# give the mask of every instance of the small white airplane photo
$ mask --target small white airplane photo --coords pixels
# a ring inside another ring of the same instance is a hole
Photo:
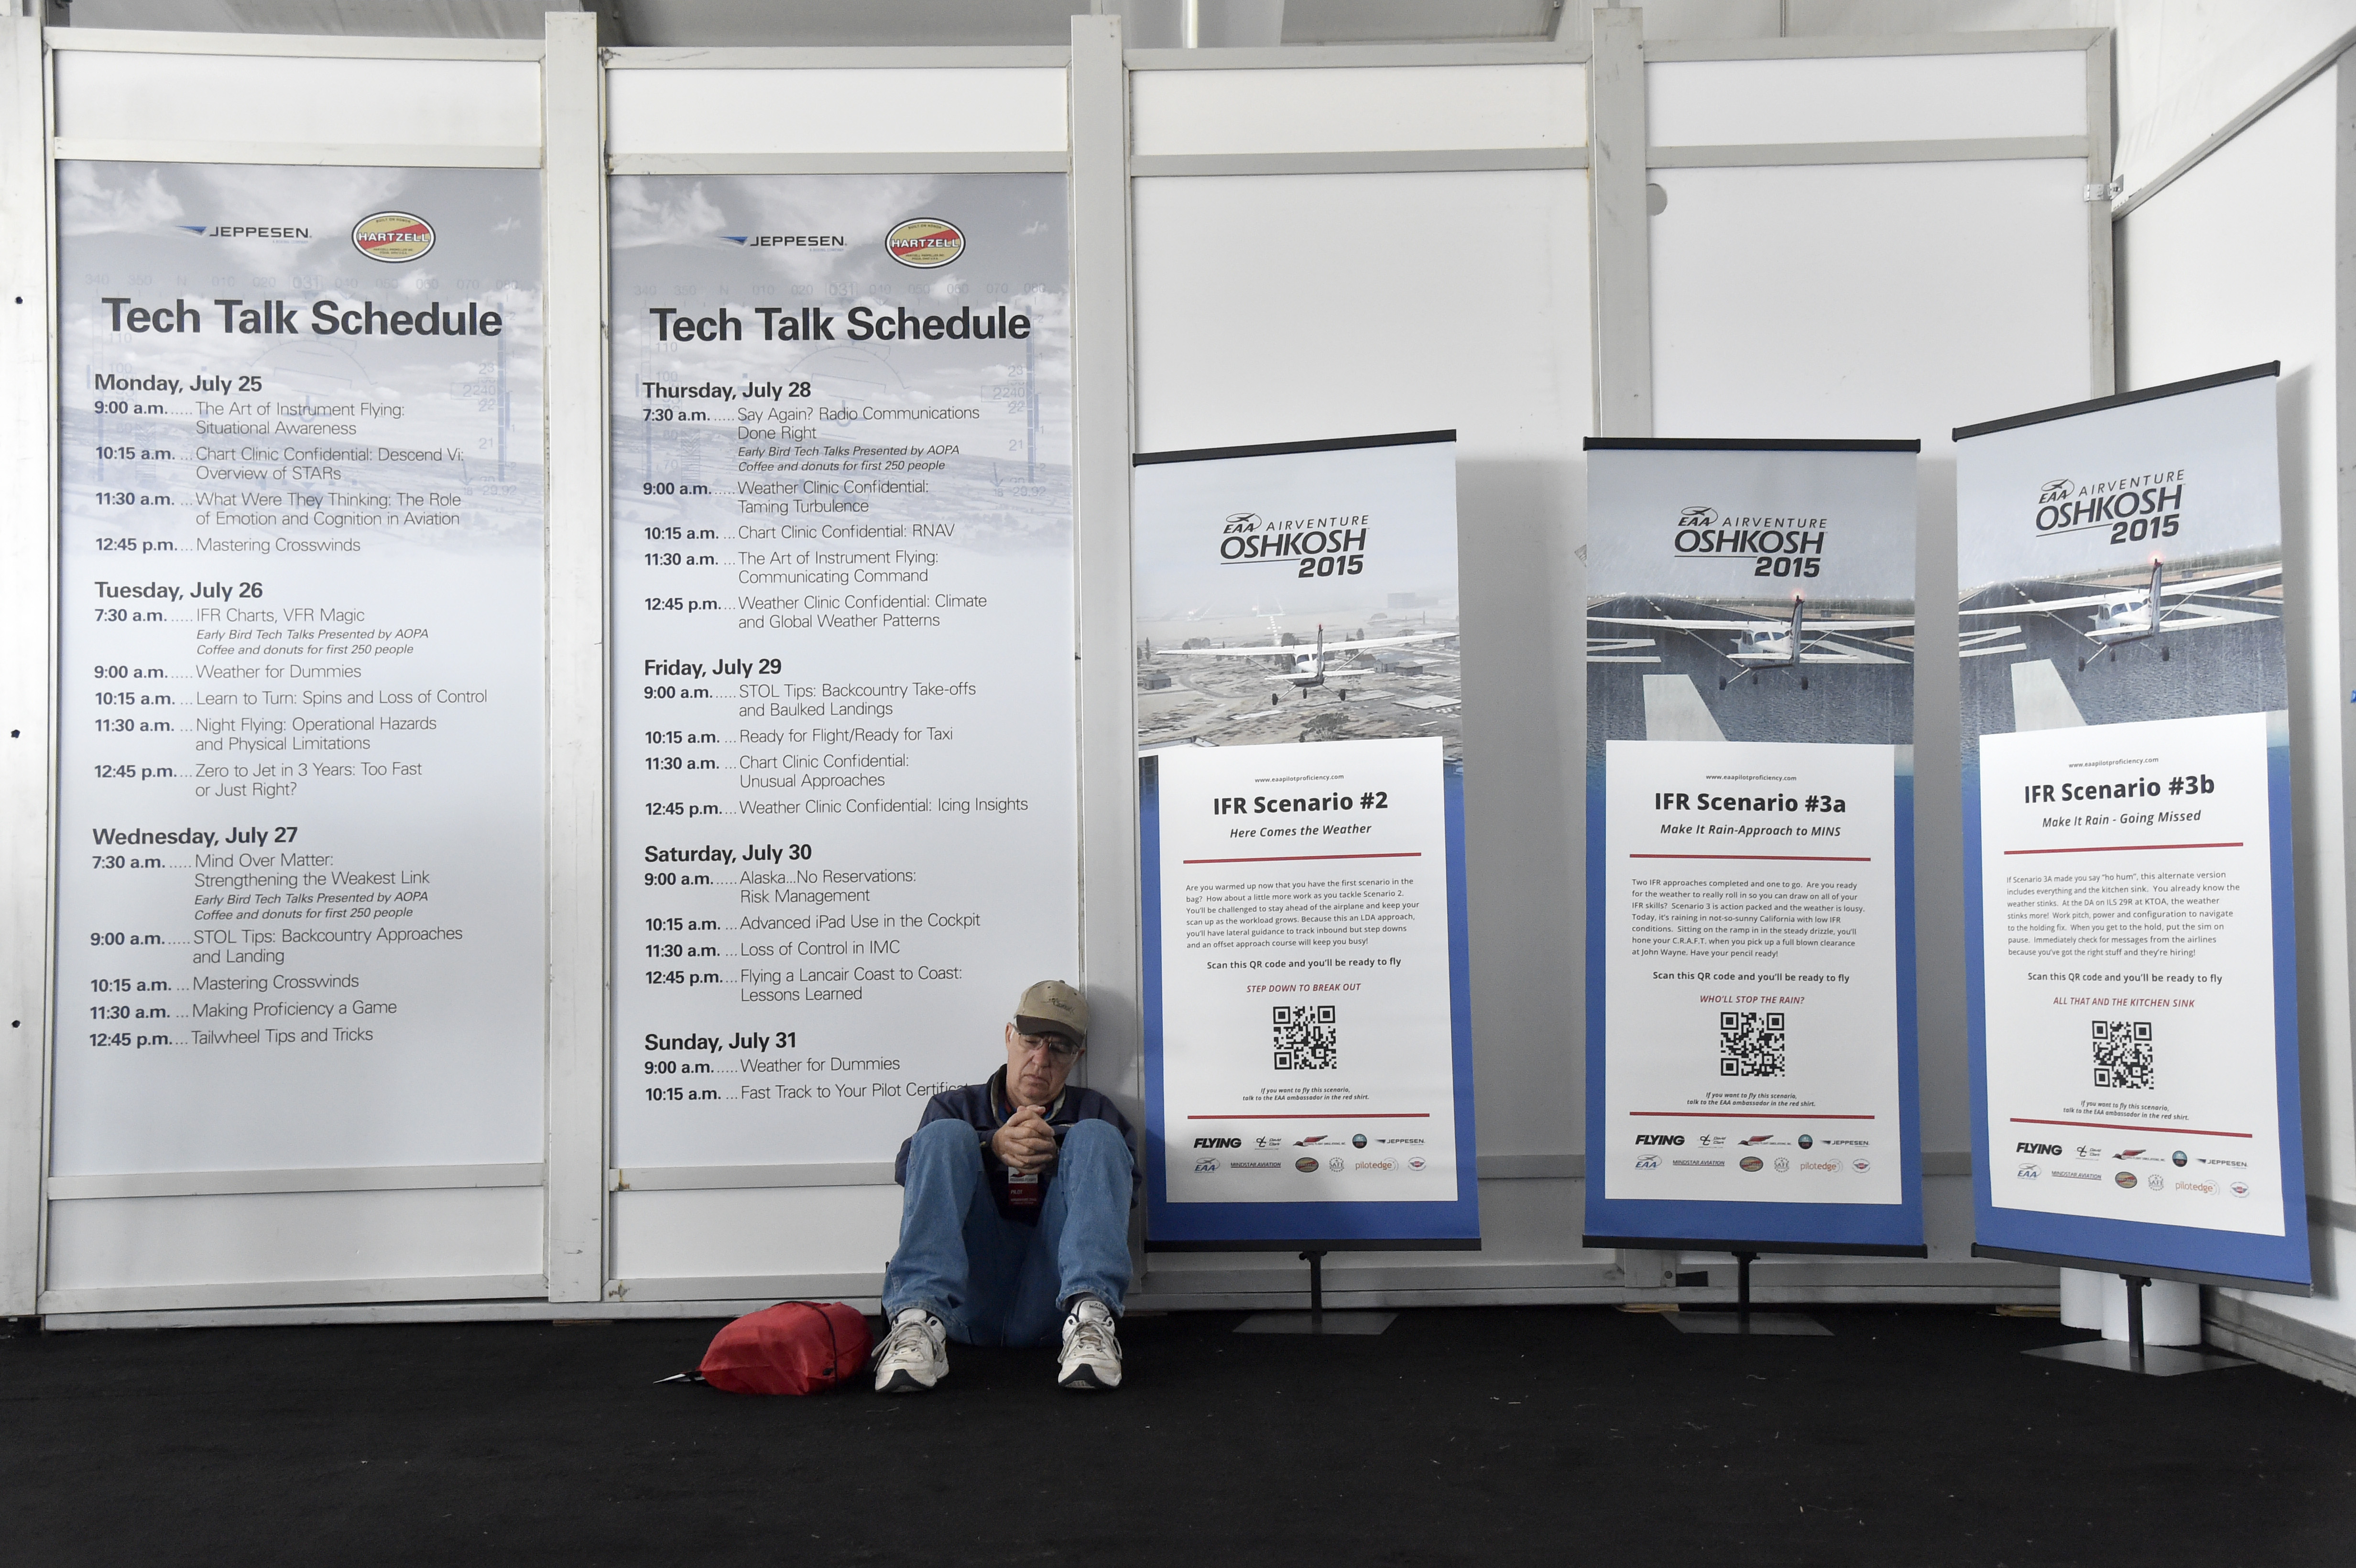
[[[1337,656],[1355,654],[1360,650],[1435,641],[1457,636],[1455,631],[1437,631],[1379,638],[1365,638],[1327,645],[1321,624],[1312,647],[1282,645],[1280,633],[1271,632],[1271,644],[1216,648],[1160,649],[1156,656],[1177,656],[1277,658],[1287,667],[1280,673],[1268,676],[1268,680],[1287,682],[1300,689],[1304,699],[1309,690],[1333,680],[1361,677],[1379,673],[1370,667],[1351,666],[1336,667],[1329,661]]]

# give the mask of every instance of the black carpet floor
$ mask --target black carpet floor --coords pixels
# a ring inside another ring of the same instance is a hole
[[[808,1399],[754,1399],[650,1381],[694,1363],[714,1324],[416,1326],[53,1334],[0,1339],[0,1561],[21,1564],[1065,1563],[1100,1565],[1686,1564],[2261,1565],[2356,1563],[2356,1401],[2259,1366],[2158,1380],[2022,1357],[2023,1349],[2084,1337],[2051,1324],[1960,1309],[1820,1309],[1832,1339],[1688,1338],[1658,1318],[1586,1307],[1409,1311],[1377,1339],[1236,1336],[1234,1313],[1133,1318],[1123,1325],[1129,1386],[1109,1396],[1057,1392],[1050,1352],[952,1349],[952,1377],[933,1395],[884,1400],[861,1386]]]

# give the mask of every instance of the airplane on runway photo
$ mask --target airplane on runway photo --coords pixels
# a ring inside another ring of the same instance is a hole
[[[2165,633],[2183,632],[2266,618],[2262,613],[2189,602],[2197,596],[2222,596],[2222,591],[2282,575],[2280,565],[2168,583],[2162,560],[2152,562],[2148,585],[2134,588],[2116,587],[2081,596],[1962,610],[1963,616],[2045,614],[2095,646],[2076,663],[2082,673],[2107,649],[2115,662],[2119,646],[2153,639]],[[2079,626],[2061,613],[2083,609],[2094,611],[2090,625]],[[2171,658],[2171,650],[2163,643],[2159,654],[2164,662]]]
[[[1589,616],[1590,624],[1650,627],[1689,634],[1737,668],[1719,679],[1719,690],[1748,675],[1755,685],[1762,670],[1787,669],[1800,673],[1800,689],[1810,689],[1805,666],[1901,663],[1904,651],[1883,651],[1858,634],[1912,630],[1913,619],[1833,620],[1805,621],[1805,599],[1794,595],[1788,619],[1716,620],[1684,617]],[[1731,651],[1719,648],[1715,640],[1703,633],[1732,632]]]
[[[1311,648],[1281,645],[1280,633],[1272,635],[1272,644],[1218,648],[1160,649],[1155,656],[1275,657],[1286,665],[1282,672],[1266,677],[1268,680],[1289,682],[1300,690],[1304,700],[1310,690],[1333,680],[1367,677],[1379,673],[1371,667],[1352,666],[1333,667],[1332,658],[1366,649],[1428,642],[1455,637],[1456,631],[1439,631],[1388,637],[1362,639],[1326,645],[1323,624],[1318,625],[1316,644]]]

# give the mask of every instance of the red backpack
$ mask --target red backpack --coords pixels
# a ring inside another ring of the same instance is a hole
[[[848,1305],[787,1302],[740,1317],[724,1326],[712,1342],[694,1374],[678,1374],[680,1381],[701,1381],[730,1392],[798,1395],[823,1391],[851,1380],[867,1366],[873,1341],[865,1317]]]

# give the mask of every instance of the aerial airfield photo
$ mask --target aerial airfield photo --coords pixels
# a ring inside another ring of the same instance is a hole
[[[1141,607],[1136,678],[1140,754],[1187,745],[1243,745],[1320,741],[1438,736],[1448,758],[1461,757],[1461,676],[1457,606],[1451,596],[1391,593],[1380,604],[1288,613],[1280,606]]]

